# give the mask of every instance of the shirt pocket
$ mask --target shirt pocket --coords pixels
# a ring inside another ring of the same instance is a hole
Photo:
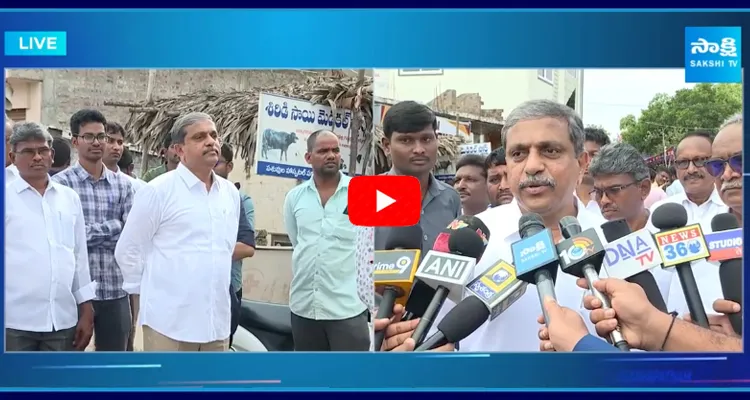
[[[351,242],[352,246],[354,243],[356,234],[355,227],[349,220],[348,215],[342,215],[331,218],[332,228],[332,235],[337,239],[347,242]]]
[[[75,231],[76,215],[60,211],[57,216],[58,232],[58,243],[72,252],[75,247]]]

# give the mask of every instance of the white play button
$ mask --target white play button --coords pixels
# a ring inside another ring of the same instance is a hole
[[[397,201],[395,200],[389,196],[381,192],[376,190],[376,212],[379,212],[385,208],[395,203]]]

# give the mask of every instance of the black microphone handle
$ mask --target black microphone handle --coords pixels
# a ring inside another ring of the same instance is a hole
[[[435,293],[430,302],[411,337],[415,342],[416,346],[418,346],[422,343],[433,324],[436,317],[449,294],[450,290],[440,284],[436,289]]]
[[[743,291],[742,286],[742,259],[732,259],[721,263],[719,271],[720,280],[724,299],[737,303],[742,307],[742,295]],[[734,330],[738,335],[742,336],[742,320],[743,322],[742,312],[729,314],[727,315]]]
[[[415,351],[427,351],[432,350],[444,345],[448,344],[448,341],[445,336],[442,332],[438,331],[438,332],[431,336],[426,339],[422,344],[415,348]]]
[[[677,272],[680,282],[692,320],[698,325],[709,330],[710,328],[707,315],[703,306],[702,301],[690,263],[681,263],[676,266]]]
[[[391,318],[393,315],[393,310],[398,293],[398,288],[390,286],[385,286],[383,294],[375,319]],[[374,351],[380,351],[384,340],[385,330],[384,328],[383,330],[374,332],[374,347]]]
[[[668,309],[665,301],[662,296],[658,286],[653,275],[650,271],[643,271],[624,280],[638,285],[642,287],[650,303],[656,308],[665,313],[668,313]]]

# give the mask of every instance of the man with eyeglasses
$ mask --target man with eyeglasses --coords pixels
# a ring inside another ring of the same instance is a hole
[[[590,163],[588,172],[595,182],[591,194],[600,207],[603,217],[609,221],[622,219],[626,221],[632,232],[644,229],[649,221],[650,212],[645,203],[652,191],[661,189],[652,186],[649,168],[638,151],[632,146],[626,143],[615,143],[601,148],[597,155]],[[663,297],[668,298],[672,274],[659,267],[652,271]]]
[[[731,118],[722,126],[713,143],[712,150],[712,157],[706,164],[706,169],[716,180],[716,187],[723,202],[729,207],[729,211],[739,219],[741,225],[742,219],[742,202],[743,198],[742,187],[742,147],[743,119],[742,114],[738,114]]]
[[[53,176],[51,180],[74,189],[80,198],[84,216],[91,279],[97,283],[96,298],[93,303],[94,313],[94,340],[96,351],[126,351],[132,321],[130,302],[127,294],[123,289],[123,279],[121,271],[114,257],[114,250],[133,202],[133,187],[127,178],[108,169],[103,162],[103,156],[109,139],[105,129],[107,122],[103,114],[96,110],[84,109],[74,113],[70,120],[72,143],[78,152],[78,162],[69,168]]]
[[[91,339],[94,315],[91,303],[95,296],[94,284],[91,280],[87,253],[85,223],[79,196],[69,188],[50,181],[48,173],[53,159],[52,137],[44,127],[35,122],[15,124],[8,148],[12,160],[18,169],[18,178],[6,186],[5,201],[6,205],[5,229],[12,233],[5,238],[6,300],[5,317],[6,351],[63,351],[84,350]]]
[[[687,224],[700,224],[704,233],[711,233],[711,220],[715,215],[727,212],[728,208],[722,200],[716,187],[715,178],[710,174],[707,163],[712,157],[712,145],[713,139],[710,132],[697,131],[686,134],[675,149],[675,159],[674,164],[677,170],[677,175],[684,189],[683,192],[656,203],[651,208],[652,212],[661,205],[668,202],[682,205],[687,212],[688,218]],[[704,260],[693,262],[692,267],[705,310],[709,314],[713,313],[713,300],[723,297],[718,276],[718,265]],[[667,305],[668,309],[684,313],[688,312],[687,306],[678,276],[673,274]],[[648,227],[653,233],[658,231],[650,221]]]

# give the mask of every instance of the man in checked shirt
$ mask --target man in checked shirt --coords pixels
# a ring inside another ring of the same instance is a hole
[[[126,351],[132,321],[128,296],[122,288],[123,278],[114,256],[115,247],[133,202],[133,187],[127,178],[106,168],[102,160],[103,154],[108,138],[105,131],[106,119],[98,110],[83,109],[72,115],[70,123],[72,143],[78,152],[79,161],[69,168],[53,176],[53,181],[72,188],[79,195],[84,214],[91,279],[97,282],[96,298],[93,302],[94,314],[94,343],[97,351]]]

